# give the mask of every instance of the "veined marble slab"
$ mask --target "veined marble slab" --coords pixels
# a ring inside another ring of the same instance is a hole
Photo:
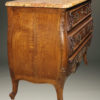
[[[89,0],[17,0],[13,1],[9,1],[5,3],[7,4],[4,5],[9,6],[14,6],[27,7],[42,7],[55,8],[70,8],[83,2],[87,1]]]

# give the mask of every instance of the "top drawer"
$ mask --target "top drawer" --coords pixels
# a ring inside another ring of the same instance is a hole
[[[69,31],[81,22],[86,18],[91,15],[91,1],[89,1],[85,3],[84,4],[72,9],[68,10],[67,15],[67,24],[68,28],[67,26],[67,31]]]

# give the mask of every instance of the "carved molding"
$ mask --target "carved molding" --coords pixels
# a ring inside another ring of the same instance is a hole
[[[82,60],[83,56],[87,51],[89,44],[90,46],[91,40],[91,38],[87,43],[76,56],[73,60],[70,61],[69,59],[68,65],[69,63],[69,67],[71,72],[75,72],[78,66]]]
[[[69,25],[68,30],[69,32],[70,30],[71,29],[75,26],[86,17],[90,15],[91,15],[91,3],[89,1],[88,3],[81,7],[78,7],[80,8],[73,11],[69,11],[68,17],[69,21]]]
[[[88,36],[93,30],[93,21],[91,21],[86,25],[79,31],[72,36],[67,37],[69,38],[70,50],[70,55],[69,56],[74,52],[74,48],[85,38],[87,37],[85,36]]]
[[[76,70],[76,69],[82,60],[82,58],[87,49],[86,45],[78,54],[72,61],[69,61],[69,66],[71,70],[71,72],[75,72]]]

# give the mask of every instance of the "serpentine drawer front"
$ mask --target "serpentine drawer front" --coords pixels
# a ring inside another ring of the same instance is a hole
[[[75,72],[81,62],[82,57],[86,65],[87,63],[87,51],[89,46],[91,42],[93,29],[93,20],[91,14],[92,13],[91,8],[91,0],[37,0],[13,0],[15,1],[10,1],[6,3],[8,15],[8,56],[9,66],[12,82],[12,91],[10,94],[11,99],[14,99],[16,95],[18,89],[18,85],[20,80],[24,80],[35,83],[48,83],[52,84],[55,88],[57,93],[57,99],[59,100],[63,100],[63,92],[64,84],[67,78],[71,73]]]
[[[80,44],[84,42],[84,41],[93,31],[93,25],[92,18],[89,18],[87,22],[86,20],[84,24],[83,22],[81,26],[80,24],[80,27],[76,30],[75,30],[70,34],[68,36],[70,46],[69,50],[69,54],[71,54],[68,56],[72,55],[73,52],[78,48]]]
[[[74,27],[85,19],[89,16],[91,15],[91,2],[90,1],[86,3],[84,3],[84,4],[77,7],[68,11],[67,14],[68,12],[68,20],[67,18],[68,22],[68,31],[69,31]]]
[[[72,72],[74,72],[78,66],[82,59],[82,58],[87,50],[88,47],[90,43],[92,36],[91,34],[82,45],[73,56],[69,58],[69,65],[71,69]]]

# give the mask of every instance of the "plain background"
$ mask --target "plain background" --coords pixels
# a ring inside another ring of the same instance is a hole
[[[92,42],[90,47],[88,51],[88,59],[89,65],[87,66],[84,65],[82,61],[82,63],[76,73],[71,75],[67,81],[65,85],[64,92],[64,100],[84,100],[100,100],[100,0],[92,0],[93,17],[94,21],[94,29]],[[4,4],[8,0],[0,0],[0,100],[10,100],[9,96],[8,95],[10,91],[11,93],[11,81],[9,73],[8,65],[7,48],[7,10]],[[52,100],[56,100],[56,94],[53,87],[51,85],[45,84],[47,85],[41,84],[43,85],[34,84],[24,81],[22,83],[21,81],[19,87],[19,91],[16,97],[16,100]]]

